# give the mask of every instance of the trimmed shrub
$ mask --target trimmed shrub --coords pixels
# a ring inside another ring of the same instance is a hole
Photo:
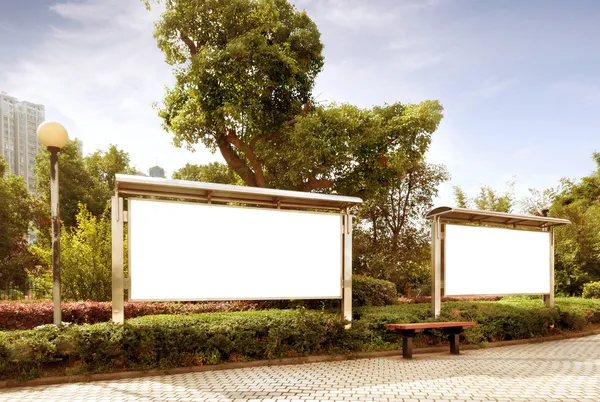
[[[123,326],[111,323],[72,325],[59,328],[51,325],[25,331],[13,331],[0,333],[0,378],[29,379],[40,375],[40,368],[46,364],[69,360],[76,365],[77,370],[70,372],[92,373],[123,369],[140,369],[165,368],[218,363],[230,361],[241,361],[349,351],[353,342],[343,341],[349,334],[338,314],[301,310],[288,310],[175,316],[152,316],[128,320]]]
[[[217,302],[171,302],[167,303],[149,302],[124,302],[125,318],[132,318],[144,316],[166,314],[181,315],[220,312],[227,312],[275,309],[290,309],[305,308],[319,310],[340,309],[340,300],[275,300],[273,301],[239,301]],[[53,302],[22,302],[0,301],[0,330],[25,330],[53,322]],[[367,306],[380,306],[394,303],[396,299],[396,290],[392,282],[356,275],[353,279],[353,303],[354,307]],[[111,321],[111,302],[95,302],[94,301],[61,303],[63,321],[76,324],[92,324]]]
[[[584,283],[582,296],[585,298],[592,299],[600,299],[600,281],[596,281],[598,282],[590,282],[585,284]]]
[[[304,310],[275,310],[189,315],[164,315],[140,317],[127,320],[123,326],[109,323],[62,326],[44,325],[33,330],[0,332],[0,378],[28,379],[41,375],[44,369],[52,368],[54,374],[92,373],[120,370],[164,368],[322,354],[398,349],[401,339],[398,334],[383,327],[388,323],[425,322],[430,320],[429,305],[420,303],[356,309],[359,319],[355,320],[351,330],[345,330],[339,313]],[[600,301],[588,299],[556,298],[556,308],[549,309],[539,300],[524,298],[507,298],[497,302],[473,302],[465,301],[444,303],[439,321],[453,321],[474,320],[479,324],[464,331],[463,342],[472,343],[513,339],[523,339],[548,335],[560,330],[580,329],[591,323],[600,323]],[[442,332],[433,330],[417,336],[415,342],[417,346],[433,345],[446,342]]]
[[[353,276],[352,291],[353,304],[355,307],[366,306],[382,306],[394,304],[396,303],[397,295],[396,287],[394,283],[388,281],[360,275]]]
[[[246,311],[258,308],[258,304],[254,302],[238,301],[230,302],[180,303],[124,302],[125,318],[131,318],[149,315],[164,314],[194,314],[214,312]],[[31,329],[40,325],[53,323],[53,302],[0,302],[0,330],[22,330]],[[76,324],[92,324],[110,321],[112,316],[110,302],[87,302],[61,303],[63,321]]]

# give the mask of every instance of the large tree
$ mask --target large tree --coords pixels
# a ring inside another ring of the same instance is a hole
[[[315,78],[323,65],[322,46],[318,29],[305,13],[296,9],[285,0],[183,1],[165,1],[165,11],[156,26],[155,36],[168,64],[173,66],[176,82],[167,92],[159,112],[165,128],[172,133],[175,145],[191,147],[200,142],[213,151],[219,150],[230,168],[249,186],[286,188],[304,191],[321,190],[348,194],[369,191],[369,184],[384,180],[386,160],[398,151],[414,159],[421,156],[441,118],[441,107],[438,102],[424,102],[418,105],[393,104],[364,110],[348,105],[313,105],[312,90]]]
[[[155,37],[169,64],[174,66],[176,85],[168,90],[160,114],[164,121],[164,127],[173,133],[175,145],[192,145],[200,142],[212,150],[219,149],[228,164],[248,185],[263,187],[267,185],[264,167],[256,151],[259,142],[279,135],[285,126],[293,125],[298,112],[306,113],[310,108],[310,96],[316,74],[321,70],[323,63],[320,35],[315,25],[304,12],[299,12],[285,0],[224,0],[220,1],[166,1],[164,14],[156,26]]]

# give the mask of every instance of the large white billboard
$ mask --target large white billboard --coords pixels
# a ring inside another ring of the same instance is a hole
[[[130,296],[132,301],[191,300],[223,300],[341,298],[342,248],[341,215],[269,209],[258,209],[200,204],[166,202],[134,199],[130,200],[128,216]]]
[[[549,232],[530,231],[445,224],[445,241],[444,294],[448,296],[470,295],[546,294],[550,294],[550,237]]]

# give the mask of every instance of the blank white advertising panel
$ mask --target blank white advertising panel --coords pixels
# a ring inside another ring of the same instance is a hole
[[[342,264],[341,215],[333,214],[231,207],[214,205],[136,200],[131,200],[129,206],[129,269],[131,281],[130,299],[135,301],[188,300],[221,300],[341,298],[341,274]]]
[[[444,294],[448,296],[471,295],[546,294],[550,293],[550,237],[548,232],[540,232],[447,224],[445,228],[445,245]]]

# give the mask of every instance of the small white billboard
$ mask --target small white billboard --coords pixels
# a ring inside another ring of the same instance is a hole
[[[550,232],[515,230],[500,228],[446,224],[444,242],[444,295],[449,296],[529,294],[551,294],[551,255]]]

